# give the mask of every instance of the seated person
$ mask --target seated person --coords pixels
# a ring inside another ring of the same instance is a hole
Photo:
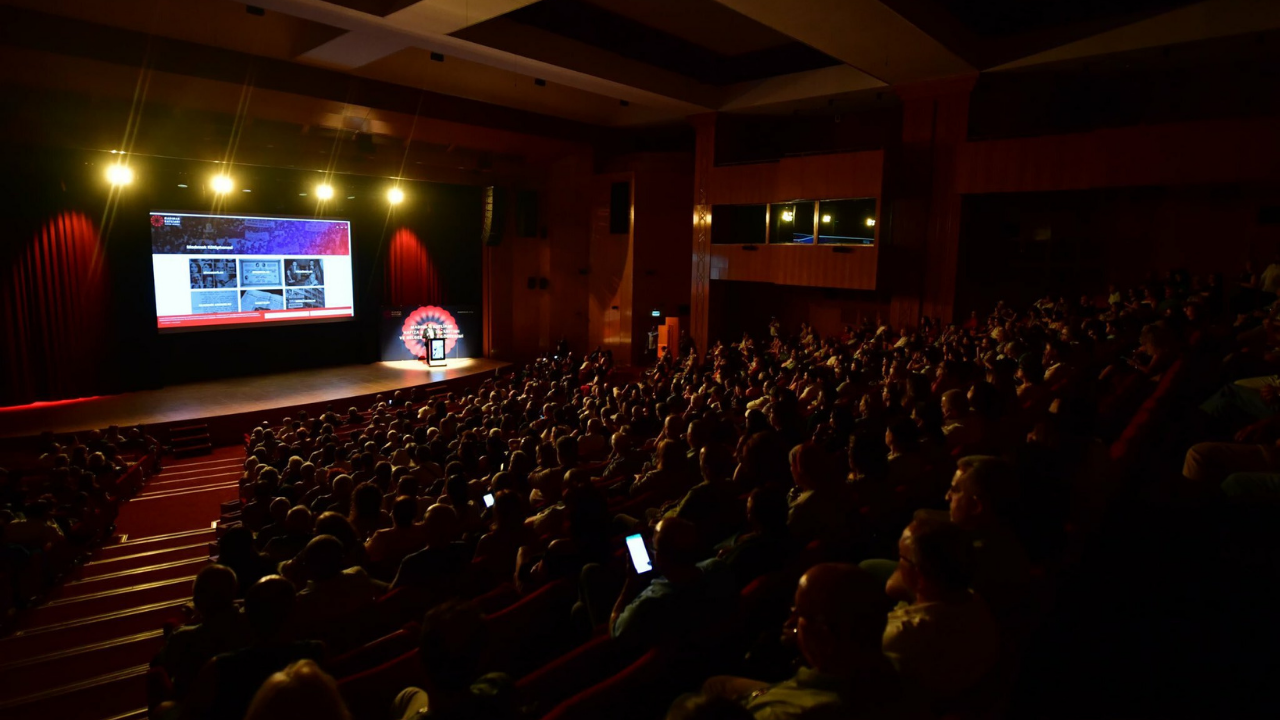
[[[402,496],[396,500],[391,509],[392,527],[376,531],[365,544],[372,573],[380,579],[393,578],[402,560],[410,554],[422,548],[425,543],[425,527],[414,522],[417,512],[418,503],[416,497]]]
[[[236,524],[226,529],[218,542],[218,562],[231,569],[238,580],[237,597],[243,597],[247,590],[261,578],[272,572],[272,564],[268,558],[254,549],[252,532],[245,526]]]
[[[713,626],[736,606],[737,596],[731,578],[719,560],[698,561],[699,541],[697,529],[690,521],[670,517],[659,522],[653,536],[653,569],[649,580],[630,571],[609,618],[610,633],[617,640],[647,645],[668,637],[681,638]]]
[[[807,443],[793,448],[790,455],[792,477],[801,493],[790,503],[787,525],[792,535],[803,544],[818,539],[831,548],[846,549],[856,540],[858,520],[852,489],[845,481],[832,456],[816,443]]]
[[[783,569],[789,559],[802,548],[788,528],[788,506],[785,495],[781,490],[758,488],[749,495],[747,503],[747,518],[751,530],[739,535],[732,546],[722,551],[721,556],[740,589],[759,577]]]
[[[215,564],[204,567],[197,575],[193,585],[193,600],[198,622],[180,627],[169,636],[164,647],[157,657],[154,664],[164,668],[173,684],[177,697],[183,697],[201,668],[215,655],[245,647],[250,641],[248,624],[235,604],[237,579],[232,569]]]
[[[263,548],[263,552],[272,562],[279,563],[293,558],[305,547],[312,537],[313,519],[310,511],[305,505],[297,505],[290,509],[285,517],[284,528],[284,533],[269,540]]]
[[[428,509],[424,522],[424,530],[426,541],[424,548],[405,557],[401,563],[391,585],[391,590],[404,587],[431,591],[438,596],[446,595],[466,569],[470,559],[466,545],[459,541],[460,535],[456,514],[450,506],[435,504]]]
[[[657,447],[658,464],[656,468],[639,476],[631,485],[629,492],[631,497],[647,496],[657,505],[681,496],[696,483],[697,479],[690,470],[689,462],[682,446],[674,440],[663,440]]]
[[[719,676],[708,679],[702,689],[704,695],[736,700],[758,720],[790,720],[821,713],[821,717],[866,718],[892,717],[900,705],[901,685],[881,647],[885,626],[885,600],[881,584],[869,574],[848,564],[826,563],[814,566],[801,577],[795,595],[793,612],[788,624],[805,664],[791,679],[773,684],[746,678]]]
[[[362,567],[343,568],[344,548],[337,538],[324,534],[312,539],[300,555],[302,574],[306,584],[297,594],[294,617],[299,637],[324,640],[341,651],[349,648],[356,640],[355,617],[359,611],[369,606],[386,591],[386,584],[370,578]]]
[[[262,551],[269,541],[286,533],[286,519],[291,508],[289,500],[283,497],[276,497],[269,504],[269,522],[258,531],[255,537],[255,547]]]
[[[555,441],[555,464],[530,475],[529,482],[533,489],[529,501],[535,506],[553,504],[560,501],[564,475],[578,465],[577,439],[571,436],[562,436]]]
[[[282,670],[271,675],[261,686],[254,697],[245,716],[246,720],[286,720],[290,718],[307,718],[311,720],[350,720],[350,716],[334,679],[322,670],[317,663],[308,658],[293,663]]]
[[[893,663],[908,687],[920,690],[933,699],[949,699],[974,686],[992,669],[999,655],[999,631],[984,601],[970,590],[972,548],[962,529],[947,521],[918,517],[904,531],[899,542],[899,563],[884,589],[890,598],[902,601],[889,615],[883,638],[883,652]]]
[[[324,645],[319,642],[308,641],[290,642],[287,627],[295,601],[295,591],[292,584],[282,576],[268,576],[258,581],[246,592],[244,613],[251,635],[251,643],[244,648],[219,655],[208,662],[199,674],[184,704],[185,717],[213,720],[242,720],[260,686],[274,673],[301,659],[320,660],[324,654]]]
[[[508,720],[517,717],[514,690],[510,678],[498,672],[481,676],[479,671],[487,641],[486,628],[482,615],[475,606],[451,600],[428,611],[423,621],[419,656],[423,663],[425,687],[410,687],[397,694],[392,709],[392,717],[405,720],[416,718],[437,720],[456,719]]]
[[[609,438],[604,431],[604,424],[597,418],[592,418],[587,421],[586,432],[578,438],[578,453],[581,459],[591,462],[599,461],[607,455],[609,448]]]
[[[636,447],[636,442],[625,426],[612,436],[612,453],[609,457],[609,462],[599,476],[600,481],[606,483],[622,478],[630,477],[640,472],[646,461],[646,455],[643,450]]]
[[[1018,481],[1011,463],[1000,458],[985,456],[970,456],[959,460],[947,497],[950,521],[967,533],[974,551],[971,586],[986,602],[995,616],[1003,625],[1020,624],[1026,620],[1026,614],[1035,610],[1025,606],[1031,579],[1030,575],[1031,565],[1025,549],[1015,533],[1011,521],[1018,498]]]

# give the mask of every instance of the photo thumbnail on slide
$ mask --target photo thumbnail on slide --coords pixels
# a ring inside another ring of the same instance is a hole
[[[301,289],[286,289],[286,309],[312,309],[325,307],[325,288],[305,288]]]
[[[286,309],[282,289],[253,289],[241,291],[240,308],[241,312],[248,312],[270,310],[281,310]]]
[[[250,260],[240,259],[240,287],[277,287],[282,285],[281,276],[281,260]]]
[[[196,291],[191,293],[191,314],[204,314],[234,312],[238,312],[238,294],[236,290],[217,290],[213,291]]]
[[[324,285],[324,274],[323,261],[315,258],[299,259],[285,259],[284,263],[285,269],[285,285],[294,287],[303,286],[317,286]]]
[[[202,289],[235,288],[237,284],[237,260],[228,258],[193,258],[189,260],[191,289]]]

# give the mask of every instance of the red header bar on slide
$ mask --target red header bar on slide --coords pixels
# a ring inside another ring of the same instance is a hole
[[[353,307],[335,307],[311,310],[285,310],[195,314],[191,315],[167,316],[158,318],[158,328],[191,327],[219,325],[246,324],[284,320],[298,320],[318,318],[353,317]]]

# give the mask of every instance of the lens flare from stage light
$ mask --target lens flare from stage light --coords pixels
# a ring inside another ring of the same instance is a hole
[[[403,191],[397,187],[392,187],[387,192],[387,199],[390,204],[397,205],[403,202],[405,196]]]
[[[322,183],[315,187],[315,195],[321,200],[328,200],[332,198],[334,194],[334,189],[330,185]]]
[[[114,164],[107,167],[105,174],[106,178],[111,185],[116,186],[121,186],[130,184],[134,178],[134,173],[132,169],[122,164]]]
[[[211,188],[215,193],[224,194],[231,192],[234,188],[234,183],[231,177],[224,175],[216,175],[211,180]]]

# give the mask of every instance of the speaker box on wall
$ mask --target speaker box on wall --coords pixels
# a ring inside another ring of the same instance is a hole
[[[631,212],[631,190],[629,182],[616,182],[611,184],[610,195],[609,228],[610,234],[626,234],[630,232]]]
[[[501,187],[489,186],[483,189],[483,217],[481,237],[483,243],[490,246],[496,246],[501,243],[503,228],[505,224],[505,192]]]
[[[517,194],[516,209],[516,224],[518,237],[529,238],[538,236],[538,195],[536,191],[528,190],[522,190]]]

